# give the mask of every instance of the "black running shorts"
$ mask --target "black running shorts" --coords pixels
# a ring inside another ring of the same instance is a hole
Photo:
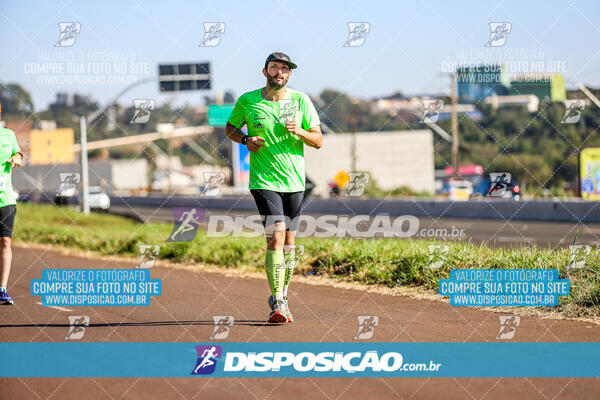
[[[16,205],[7,205],[9,206],[0,207],[0,237],[8,237],[12,238],[12,234],[16,212]]]
[[[285,222],[287,231],[296,231],[298,227],[304,192],[280,192],[263,189],[252,189],[250,191],[254,198],[259,212],[262,218],[262,223],[265,228],[277,222]]]

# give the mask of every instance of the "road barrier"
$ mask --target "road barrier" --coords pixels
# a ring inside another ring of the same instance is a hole
[[[569,200],[534,200],[530,201],[494,200],[481,200],[454,202],[445,200],[417,199],[386,200],[378,199],[351,199],[342,197],[325,199],[317,198],[306,198],[302,213],[350,215],[362,214],[367,215],[383,214],[396,215],[413,215],[418,217],[491,219],[502,220],[530,220],[535,221],[588,223],[600,222],[600,202],[589,202]],[[249,196],[197,197],[170,196],[133,196],[123,197],[111,196],[111,204],[115,206],[136,206],[168,208],[172,207],[191,206],[217,210],[244,211],[255,211],[256,207],[253,199]]]

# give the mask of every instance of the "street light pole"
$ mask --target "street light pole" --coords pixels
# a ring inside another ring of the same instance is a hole
[[[146,79],[138,80],[121,91],[116,97],[111,100],[105,108],[100,108],[88,116],[84,115],[80,117],[81,151],[80,150],[81,166],[81,183],[82,205],[82,211],[86,214],[90,214],[89,197],[89,179],[88,162],[87,139],[87,121],[92,121],[112,107],[122,95],[137,86],[144,83],[157,80],[157,77],[151,77]]]
[[[86,116],[81,116],[80,119],[81,150],[80,154],[81,162],[81,184],[82,206],[82,210],[85,215],[90,214],[89,197],[89,183],[88,162],[87,139],[87,120]]]
[[[358,99],[352,99],[352,114],[351,118],[352,124],[351,152],[351,171],[356,173],[357,169],[357,164],[356,166],[357,160],[357,109]]]
[[[172,141],[174,140],[170,136],[167,140],[168,162],[168,190],[169,194],[171,192],[173,187],[172,180],[173,164],[172,166],[173,152],[173,145]]]
[[[453,175],[453,179],[456,180],[459,178],[458,172],[459,162],[459,138],[457,112],[457,89],[456,78],[454,74],[451,74],[451,118],[452,142],[452,157]]]

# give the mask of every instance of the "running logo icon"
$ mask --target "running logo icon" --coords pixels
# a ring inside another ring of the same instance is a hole
[[[213,316],[214,323],[214,327],[212,335],[211,334],[210,339],[221,340],[225,339],[228,337],[230,330],[234,324],[234,316]]]
[[[76,340],[84,338],[85,328],[89,326],[89,320],[90,320],[89,316],[69,316],[70,327],[65,339],[72,340]]]
[[[564,101],[566,109],[561,123],[575,123],[579,122],[581,115],[585,108],[585,101],[581,99],[577,99],[575,100],[566,100]]]
[[[220,193],[222,185],[224,185],[225,181],[225,172],[204,172],[203,174],[205,182],[205,185],[203,190],[202,195],[208,197],[215,197]]]
[[[490,179],[491,183],[488,192],[488,196],[500,197],[504,195],[509,184],[511,179],[511,173],[490,173]]]
[[[202,221],[204,210],[196,207],[173,207],[174,225],[172,233],[166,242],[188,242],[194,239],[196,235],[199,223]]]
[[[149,120],[151,112],[155,109],[155,99],[134,99],[134,113],[133,117],[129,123],[147,123]]]
[[[343,47],[359,47],[363,45],[365,41],[367,35],[370,31],[370,23],[366,22],[349,22],[348,24],[349,34],[348,38]]]
[[[77,195],[79,191],[80,175],[79,173],[59,173],[60,185],[58,191],[58,196],[73,196]]]
[[[160,250],[160,246],[156,245],[140,245],[139,248],[140,256],[136,268],[152,268],[155,264],[157,256],[158,257]]]
[[[278,113],[280,123],[284,123],[288,120],[295,120],[296,118],[298,107],[298,103],[296,100],[287,99],[278,101],[279,109],[279,115]]]
[[[293,245],[294,248],[293,265],[291,266],[286,265],[287,268],[295,268],[299,265],[301,260],[304,256],[305,250],[303,245]]]
[[[204,38],[199,47],[214,47],[219,45],[221,37],[225,32],[225,28],[226,26],[224,22],[207,22],[203,23],[205,32]]]
[[[217,359],[221,359],[222,355],[222,347],[217,345],[211,346],[202,345],[200,346],[195,346],[197,353],[198,357],[196,365],[191,375],[208,375],[213,374],[215,370],[217,365]]]
[[[512,28],[512,24],[508,22],[489,22],[490,32],[490,36],[485,46],[488,47],[500,47],[504,46],[507,40],[508,36],[511,32]]]
[[[358,316],[358,330],[356,335],[353,339],[362,340],[367,340],[372,338],[375,330],[375,327],[378,326],[379,319],[378,316]]]
[[[60,31],[59,38],[54,47],[72,47],[75,43],[77,37],[81,31],[81,24],[78,22],[62,22],[58,24]]]
[[[567,269],[580,269],[584,267],[587,259],[591,252],[591,247],[588,245],[569,245],[569,261]]]
[[[433,244],[428,246],[428,250],[429,254],[427,268],[430,269],[438,269],[442,267],[447,256],[449,252],[449,246],[445,245],[439,245]]]
[[[496,339],[503,340],[509,340],[514,338],[517,329],[520,325],[520,316],[499,316],[500,328]]]
[[[366,172],[348,172],[349,181],[344,192],[344,196],[350,196],[354,197],[361,196],[364,192],[367,186],[370,181],[370,174]]]
[[[423,114],[421,122],[426,123],[436,123],[439,118],[439,113],[443,110],[444,104],[443,100],[435,99],[424,99],[423,102]]]

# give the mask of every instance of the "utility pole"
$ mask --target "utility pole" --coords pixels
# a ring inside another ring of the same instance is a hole
[[[81,183],[82,205],[82,210],[85,215],[90,214],[89,197],[89,183],[88,162],[87,139],[87,120],[86,116],[81,116],[80,118],[81,152],[80,150],[81,166]]]
[[[459,164],[459,134],[458,130],[457,107],[457,89],[456,78],[455,74],[451,74],[451,120],[452,142],[452,161],[451,159],[453,170],[453,179],[456,180],[459,178],[458,172]]]
[[[173,187],[172,177],[173,167],[172,163],[173,153],[173,145],[174,125],[171,123],[160,123],[156,125],[159,136],[167,141],[167,163],[168,183],[168,187],[167,189],[170,193]]]
[[[595,104],[599,107],[600,107],[600,100],[589,91],[583,84],[579,83],[578,84],[578,88]]]
[[[219,157],[218,146],[219,148],[219,138],[224,136],[225,128],[221,127],[215,127],[215,128],[211,137],[211,145],[213,152],[212,156],[214,165],[217,165],[216,161]],[[219,105],[223,105],[224,97],[223,90],[220,89],[216,91],[215,104]]]
[[[172,190],[172,174],[173,168],[172,164],[173,160],[172,161],[173,155],[173,145],[172,140],[173,140],[170,136],[167,140],[168,148],[168,192],[170,193]]]
[[[351,151],[351,172],[357,172],[357,164],[356,166],[357,158],[357,109],[358,99],[352,99],[352,113],[351,117],[352,125]]]

